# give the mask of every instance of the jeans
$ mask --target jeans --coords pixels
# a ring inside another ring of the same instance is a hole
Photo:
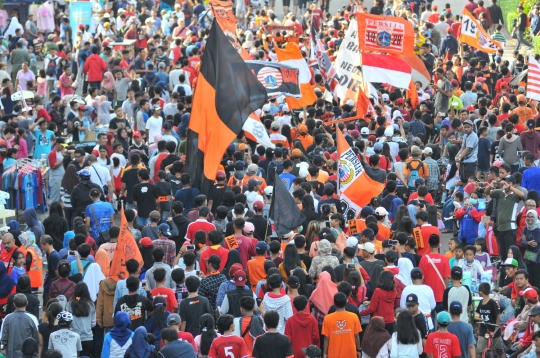
[[[468,178],[472,177],[476,177],[477,166],[477,162],[473,162],[475,163],[461,163],[460,170],[460,176],[464,182],[467,182]]]
[[[509,320],[515,317],[515,312],[514,308],[511,303],[511,299],[505,296],[501,295],[499,295],[499,300],[500,306],[503,311],[500,316],[500,318],[501,324],[505,323]]]
[[[100,89],[101,87],[101,81],[94,81],[90,82],[90,80],[88,83],[90,88],[95,88]]]
[[[454,203],[453,205],[454,200],[453,196],[449,196],[446,200],[443,205],[442,212],[443,223],[444,223],[446,229],[448,229],[452,230],[454,226],[454,220],[445,220],[445,218],[450,217],[454,209]]]
[[[137,224],[141,226],[146,226],[150,224],[150,220],[149,218],[145,218],[137,217],[136,220]]]
[[[171,211],[162,211],[161,214],[161,223],[167,223],[167,219],[170,215],[171,217]]]
[[[506,260],[509,248],[513,245],[516,245],[516,231],[514,228],[513,230],[501,231],[495,230],[495,234],[499,247],[500,257],[503,262]]]
[[[125,210],[137,210],[137,206],[133,203],[126,202],[125,205]]]
[[[517,44],[515,49],[516,51],[519,50],[520,46],[522,43],[529,47],[534,47],[529,42],[524,39],[524,35],[525,31],[518,30],[516,31],[517,39]]]

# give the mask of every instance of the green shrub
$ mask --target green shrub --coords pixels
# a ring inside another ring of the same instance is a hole
[[[536,54],[540,53],[540,36],[535,36],[533,39],[534,53]]]

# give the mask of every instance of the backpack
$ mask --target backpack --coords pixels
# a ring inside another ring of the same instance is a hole
[[[318,156],[325,158],[324,153],[324,152],[323,148],[315,147],[308,155],[308,157],[311,162],[313,162],[315,157]]]
[[[56,60],[57,62],[58,57],[54,57],[56,58],[50,59],[46,71],[46,76],[53,77],[55,77],[57,73],[57,65]]]
[[[76,283],[71,282],[71,285],[70,285],[56,297],[64,310],[65,310],[66,304],[67,306],[68,299],[65,295],[67,292],[71,290],[71,288],[74,288],[75,284]]]
[[[414,181],[420,177],[418,169],[420,169],[423,165],[422,161],[416,160],[416,161],[420,163],[413,169],[412,165],[412,161],[406,164],[407,167],[410,173],[409,179],[407,184],[410,190],[415,188]]]

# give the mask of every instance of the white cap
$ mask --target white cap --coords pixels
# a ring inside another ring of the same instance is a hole
[[[352,107],[354,106],[354,101],[352,99],[348,99],[350,100],[347,100],[346,104]]]
[[[397,118],[403,118],[403,117],[402,113],[398,110],[397,110],[395,111],[394,112],[392,118],[394,121]]]
[[[427,155],[431,155],[433,152],[432,148],[428,147],[425,147],[424,151],[423,149],[423,153]]]
[[[272,195],[273,193],[273,186],[267,186],[264,190],[265,195]]]
[[[289,108],[288,104],[284,104],[283,108],[282,109],[283,112],[288,112],[290,111]]]
[[[264,106],[263,104],[262,110],[265,112],[270,112],[271,106],[270,108],[270,104],[265,104]]]
[[[369,253],[374,253],[376,250],[376,248],[374,244],[370,242],[367,242],[363,244],[359,244],[358,247],[357,245],[358,249],[367,251]]]
[[[304,119],[304,112],[300,112],[299,115],[299,119]]]
[[[294,235],[294,233],[295,232],[292,231],[288,232],[289,233],[283,235],[283,238],[287,239]]]
[[[381,95],[383,96],[382,97],[383,101],[387,102],[388,100],[389,102],[389,95],[385,93]]]
[[[384,134],[387,137],[392,137],[394,133],[394,128],[391,126],[390,126],[385,129]]]
[[[350,237],[348,237],[346,243],[347,247],[356,247],[358,244],[358,239],[356,237],[352,236]]]
[[[362,128],[361,129],[360,134],[363,135],[369,135],[370,132],[368,127],[364,127]]]
[[[383,207],[378,207],[375,211],[376,215],[381,216],[386,216],[388,214],[387,210]]]

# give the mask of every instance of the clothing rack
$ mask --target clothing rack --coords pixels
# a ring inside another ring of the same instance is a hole
[[[4,191],[9,194],[9,200],[6,201],[6,208],[15,210],[16,217],[18,217],[19,209],[25,209],[31,207],[38,209],[41,207],[42,212],[45,213],[47,209],[47,198],[45,188],[45,174],[42,170],[39,159],[33,159],[25,158],[17,160],[16,164],[7,170],[2,175],[0,185]],[[31,190],[31,194],[28,194],[28,190]],[[27,195],[33,195],[30,197]]]

